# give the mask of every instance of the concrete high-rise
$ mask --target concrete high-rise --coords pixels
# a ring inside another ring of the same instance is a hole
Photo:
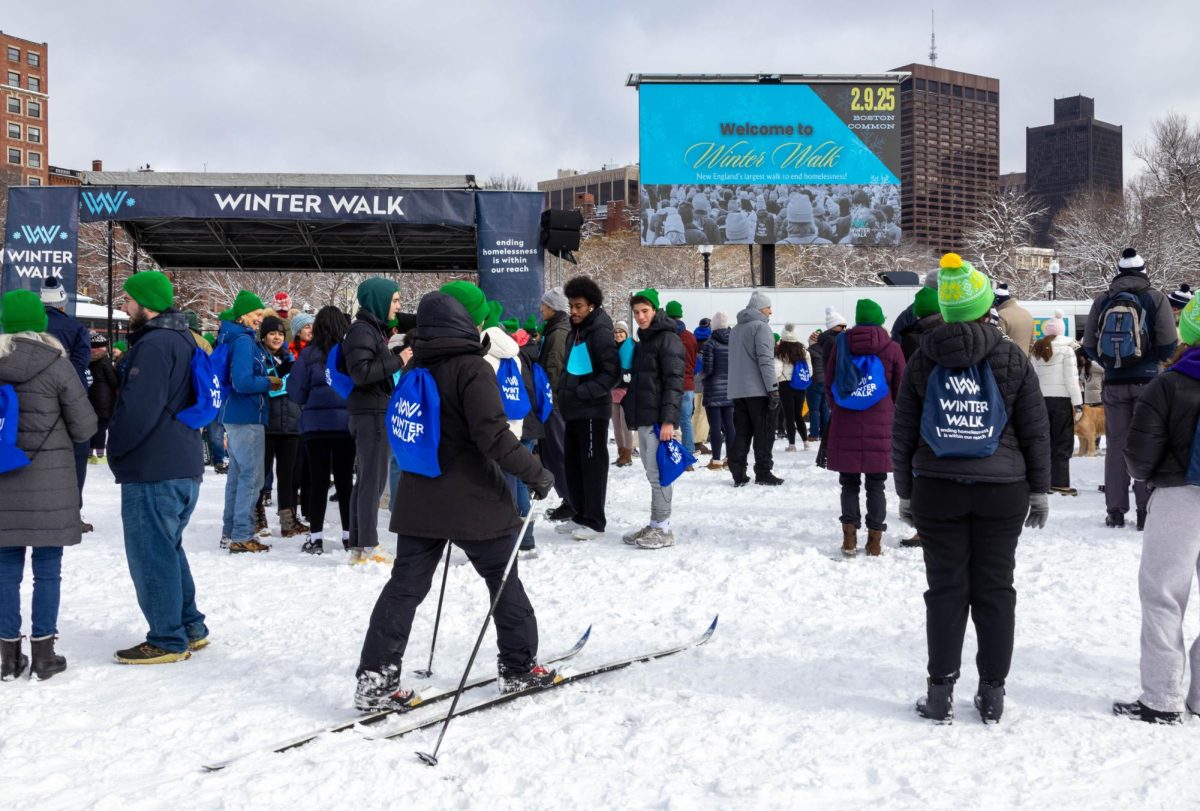
[[[1120,194],[1123,187],[1122,127],[1097,120],[1094,115],[1094,99],[1079,95],[1054,100],[1054,124],[1026,128],[1026,175],[1027,191],[1049,210],[1038,235],[1039,245],[1048,243],[1053,216],[1065,206],[1072,195],[1084,190]]]
[[[11,177],[10,183],[17,185],[49,185],[47,45],[15,37],[0,30],[0,65],[4,66],[0,78],[0,93],[3,97],[0,108],[0,159],[5,173]]]
[[[913,74],[901,86],[900,100],[901,156],[901,222],[904,238],[942,252],[962,250],[962,231],[974,221],[984,199],[997,191],[999,182],[999,79],[919,64],[910,64],[894,70]]]

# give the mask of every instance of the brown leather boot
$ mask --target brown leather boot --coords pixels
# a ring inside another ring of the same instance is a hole
[[[868,556],[880,556],[882,553],[881,543],[882,535],[882,530],[869,529],[868,532],[866,551]]]
[[[614,466],[623,467],[632,465],[632,448],[618,449],[618,456]]]
[[[843,533],[842,554],[848,557],[855,557],[857,553],[857,529],[854,524],[848,523],[843,523],[842,526]]]

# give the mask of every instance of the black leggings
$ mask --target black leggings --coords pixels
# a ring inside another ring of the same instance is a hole
[[[725,406],[709,406],[705,408],[709,423],[709,438],[712,451],[712,458],[716,460],[721,458],[722,444],[731,445],[734,438],[734,409],[732,404]]]
[[[794,446],[796,434],[798,429],[803,442],[807,443],[808,439],[807,427],[803,418],[803,410],[806,392],[794,389],[786,382],[782,382],[779,387],[785,428],[789,444]]]
[[[297,485],[293,477],[295,457],[299,447],[299,436],[292,434],[266,434],[265,441],[264,470],[270,472],[273,462],[276,462],[277,510],[290,509],[294,511],[297,503]]]
[[[307,490],[308,500],[306,514],[313,532],[322,532],[328,503],[328,492],[331,472],[335,484],[339,514],[342,530],[348,533],[350,525],[350,510],[353,474],[356,450],[353,438],[348,434],[337,436],[305,436],[303,444],[307,458],[308,486]]]

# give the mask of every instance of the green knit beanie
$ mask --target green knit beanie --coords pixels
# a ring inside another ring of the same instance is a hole
[[[683,311],[681,303],[675,300],[672,300],[667,303],[665,310],[667,316],[678,319],[683,317]]]
[[[170,309],[174,303],[174,293],[173,286],[169,278],[159,270],[152,270],[133,274],[126,279],[123,285],[123,290],[136,302],[143,307],[156,312],[162,312]]]
[[[774,332],[772,333],[773,337],[774,343],[779,343],[781,339],[781,335],[778,333]]]
[[[399,288],[396,282],[382,277],[375,277],[364,280],[356,289],[356,298],[360,306],[385,324],[389,321],[389,316],[392,298]]]
[[[11,334],[22,332],[45,332],[48,324],[48,317],[44,306],[39,295],[28,290],[18,289],[5,294],[0,301],[0,326],[5,334]]]
[[[235,298],[232,307],[218,314],[221,321],[235,322],[241,317],[256,310],[264,309],[264,305],[261,299],[253,293],[245,290],[240,290]]]
[[[510,335],[514,333],[520,329],[520,322],[514,318],[505,319],[500,322],[501,327]]]
[[[885,320],[883,311],[878,303],[870,299],[865,298],[858,300],[856,307],[855,319],[857,325],[882,326]]]
[[[539,334],[540,332],[537,321],[536,316],[530,315],[525,321],[522,326],[525,331],[531,335]]]
[[[639,299],[643,299],[649,302],[657,312],[660,306],[659,301],[659,294],[657,290],[653,288],[646,288],[634,294],[631,298],[631,303]]]
[[[113,344],[113,350],[119,351],[123,353],[127,351],[127,341],[118,341]]]
[[[1179,330],[1181,341],[1190,346],[1200,343],[1200,297],[1193,297],[1183,309],[1180,316]]]
[[[439,291],[450,296],[458,301],[463,305],[472,321],[476,325],[481,325],[486,321],[489,315],[489,306],[483,291],[474,283],[460,280],[444,284]]]
[[[210,332],[205,332],[202,337],[211,345],[215,347],[217,343],[216,336]]]
[[[939,308],[946,323],[967,322],[978,320],[988,312],[994,300],[994,292],[987,276],[973,268],[971,264],[963,260],[958,254],[948,253],[942,257],[938,277],[938,292]]]
[[[490,301],[488,304],[488,315],[484,322],[483,327],[485,329],[501,326],[500,316],[503,314],[503,307],[498,301]]]
[[[938,293],[936,289],[928,287],[921,287],[914,298],[913,309],[914,315],[919,319],[939,312]]]

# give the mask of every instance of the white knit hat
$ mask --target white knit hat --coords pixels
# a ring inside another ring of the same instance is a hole
[[[804,342],[794,323],[786,323],[780,337],[780,342],[789,342],[802,343]]]
[[[833,329],[838,326],[846,326],[847,324],[845,317],[835,311],[832,306],[825,307],[825,330]]]
[[[1146,274],[1145,262],[1133,247],[1123,249],[1118,265],[1118,273],[1128,270],[1135,270],[1141,273]]]
[[[61,309],[66,307],[67,301],[67,296],[66,291],[62,284],[61,280],[53,276],[45,278],[40,294],[41,301],[45,304]]]
[[[1043,335],[1050,336],[1061,336],[1065,334],[1064,310],[1058,309],[1054,312],[1054,317],[1043,322],[1042,329]]]

